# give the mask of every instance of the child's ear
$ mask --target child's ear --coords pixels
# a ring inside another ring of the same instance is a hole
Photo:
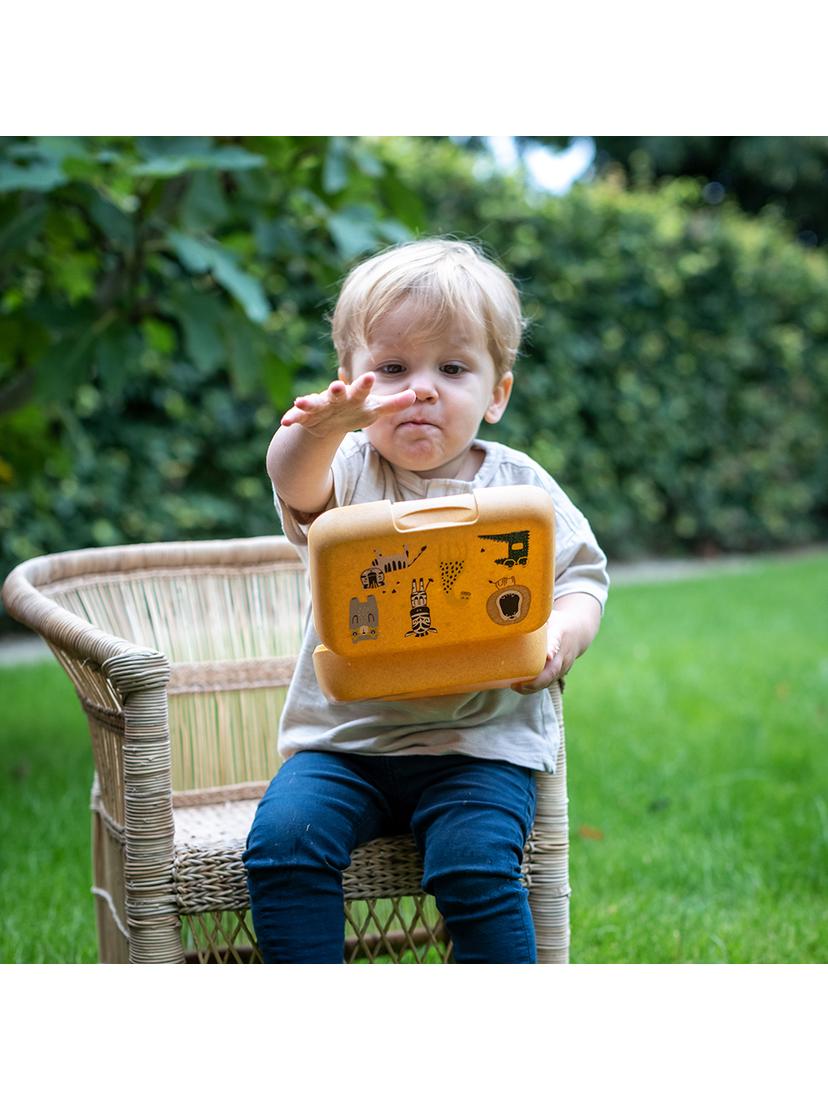
[[[494,388],[491,401],[484,415],[484,420],[492,424],[497,423],[501,418],[508,404],[513,384],[513,376],[512,372],[507,372],[500,377]]]
[[[339,380],[347,384],[351,381],[349,373],[343,366],[339,366],[337,373],[338,380]]]

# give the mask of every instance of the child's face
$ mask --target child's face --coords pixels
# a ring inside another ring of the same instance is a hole
[[[471,322],[455,319],[438,336],[418,337],[418,320],[423,320],[415,303],[406,301],[389,313],[376,327],[369,345],[352,353],[350,380],[341,368],[339,377],[350,381],[371,370],[376,376],[373,392],[378,398],[410,388],[418,395],[415,403],[401,412],[382,417],[364,431],[375,449],[394,465],[426,476],[469,479],[475,470],[469,470],[469,449],[482,421],[497,423],[506,407],[513,383],[510,372],[498,379],[482,332]]]

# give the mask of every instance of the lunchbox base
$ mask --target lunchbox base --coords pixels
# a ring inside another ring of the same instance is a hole
[[[317,679],[322,690],[330,700],[344,702],[377,699],[402,699],[460,694],[506,687],[534,679],[544,667],[547,654],[547,629],[545,624],[533,632],[506,638],[417,651],[413,642],[410,650],[373,659],[368,655],[353,658],[339,655],[322,645],[315,647],[313,658]]]

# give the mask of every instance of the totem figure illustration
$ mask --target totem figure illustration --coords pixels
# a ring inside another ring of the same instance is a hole
[[[492,621],[499,625],[507,625],[521,622],[528,613],[531,601],[531,592],[527,587],[517,584],[514,576],[509,576],[490,583],[495,585],[495,591],[489,597],[487,601],[487,612]]]
[[[433,579],[429,578],[428,582],[424,583],[423,577],[418,580],[413,580],[411,586],[410,606],[411,630],[406,633],[405,637],[415,636],[420,639],[438,631],[431,624],[431,617],[430,610],[427,604],[427,590]]]
[[[354,643],[376,639],[378,635],[378,611],[376,597],[369,595],[364,602],[355,597],[350,598],[349,619],[352,640]]]
[[[385,555],[378,550],[369,567],[361,573],[361,580],[363,589],[377,588],[385,586],[385,578],[387,574],[407,569],[416,562],[427,547],[422,546],[416,556],[409,561],[409,547],[404,544],[402,553],[391,555]]]
[[[523,530],[503,534],[479,535],[479,539],[500,542],[507,544],[506,556],[495,560],[496,564],[503,565],[507,568],[512,568],[516,565],[526,566],[528,557],[529,543],[529,530]]]

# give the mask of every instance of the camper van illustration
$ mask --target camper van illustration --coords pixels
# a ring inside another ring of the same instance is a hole
[[[495,563],[511,569],[516,565],[526,566],[528,557],[529,541],[529,530],[524,530],[501,534],[479,535],[479,539],[500,542],[506,544],[506,556],[495,559]]]

